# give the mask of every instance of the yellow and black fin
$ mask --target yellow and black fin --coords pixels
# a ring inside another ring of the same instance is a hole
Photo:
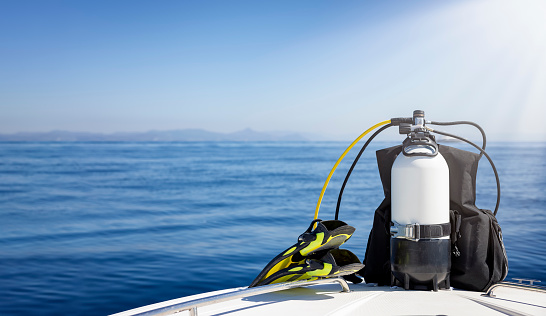
[[[263,285],[304,280],[312,281],[317,279],[337,277],[351,275],[365,267],[356,256],[351,252],[347,250],[335,249],[327,250],[312,256],[313,258],[306,259],[303,263],[277,271],[268,277],[262,280],[256,285]],[[361,279],[357,278],[358,279],[355,283],[361,282]],[[319,254],[322,257],[318,258]]]
[[[318,219],[313,221],[307,230],[298,238],[298,242],[278,255],[268,263],[251,284],[250,287],[262,285],[264,280],[270,277],[274,274],[285,269],[305,264],[305,260],[314,255],[321,252],[336,248],[348,240],[356,229],[339,220],[335,220],[323,221]],[[313,228],[316,222],[316,229]]]

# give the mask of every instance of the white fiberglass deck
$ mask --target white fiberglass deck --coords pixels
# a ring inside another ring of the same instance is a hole
[[[209,315],[257,315],[261,316],[274,315],[366,315],[492,315],[546,315],[546,293],[502,286],[495,288],[493,297],[482,295],[485,293],[454,290],[426,291],[407,291],[401,288],[379,287],[369,284],[362,284],[350,285],[350,292],[341,292],[340,284],[330,283],[309,286],[233,299],[222,302],[199,307],[192,312],[200,316]],[[200,294],[155,304],[116,314],[116,316],[143,315],[158,315],[157,310],[163,308],[208,297],[221,297],[228,293],[235,292],[240,293],[244,292],[246,288],[238,288]],[[176,315],[192,315],[190,310],[177,312]],[[175,309],[160,315],[170,315],[178,309]]]

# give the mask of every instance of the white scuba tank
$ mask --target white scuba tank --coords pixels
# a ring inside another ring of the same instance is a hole
[[[393,164],[391,174],[391,196],[392,200],[391,209],[391,215],[392,221],[403,225],[416,223],[422,225],[440,224],[449,222],[449,171],[447,163],[443,157],[439,152],[434,156],[428,156],[414,155],[421,153],[426,154],[429,149],[416,147],[407,149],[405,154],[410,154],[409,156],[402,153],[398,156]]]
[[[437,290],[450,287],[451,247],[450,236],[451,230],[450,219],[449,166],[439,151],[439,147],[432,135],[425,129],[424,111],[414,111],[414,124],[402,130],[409,135],[403,143],[401,152],[394,161],[391,170],[391,225],[390,256],[392,277],[391,285],[402,284],[405,289],[418,288]]]

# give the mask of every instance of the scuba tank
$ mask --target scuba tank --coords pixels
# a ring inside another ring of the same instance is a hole
[[[442,122],[425,120],[424,112],[416,110],[411,117],[398,117],[378,123],[365,131],[348,147],[335,164],[327,178],[320,195],[315,212],[316,219],[324,192],[333,173],[347,152],[367,134],[378,128],[368,139],[352,163],[339,192],[334,219],[338,220],[342,196],[349,178],[362,154],[374,138],[389,127],[398,126],[400,134],[407,136],[402,145],[381,149],[376,152],[378,167],[385,197],[375,212],[372,229],[368,238],[363,269],[356,273],[363,277],[366,282],[380,285],[402,286],[406,289],[423,289],[430,290],[447,289],[452,285],[457,288],[475,291],[482,291],[507,277],[508,263],[500,227],[495,217],[499,208],[501,194],[499,177],[493,161],[486,152],[486,136],[484,130],[476,123],[469,121]],[[497,197],[494,211],[479,208],[475,205],[476,189],[476,174],[481,156],[486,158],[491,166],[496,179]],[[482,135],[482,147],[462,137],[434,129],[429,125],[470,125],[476,127]],[[449,137],[466,143],[478,150],[479,154],[444,145],[438,145],[432,133]]]
[[[402,151],[394,161],[391,171],[391,221],[390,260],[392,275],[391,284],[401,283],[405,289],[420,288],[432,289],[436,291],[440,288],[449,288],[450,257],[451,251],[450,235],[449,168],[444,158],[439,152],[434,136],[425,131],[424,111],[414,111],[412,125],[406,124],[401,126],[401,133],[407,133],[407,137],[403,142]]]

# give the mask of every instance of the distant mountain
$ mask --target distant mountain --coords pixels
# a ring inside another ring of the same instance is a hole
[[[222,133],[212,132],[200,129],[184,129],[182,130],[159,131],[137,132],[120,132],[108,134],[83,132],[56,131],[44,132],[23,132],[11,134],[0,134],[0,141],[68,141],[137,141],[141,141],[145,142],[150,141],[305,141],[309,139],[299,134],[287,132],[260,132],[249,129],[245,129],[237,132],[229,133]]]
[[[227,134],[223,134],[230,140],[241,141],[302,141],[309,140],[304,137],[296,133],[288,133],[278,132],[272,133],[262,132],[258,132],[248,128],[237,132]]]

